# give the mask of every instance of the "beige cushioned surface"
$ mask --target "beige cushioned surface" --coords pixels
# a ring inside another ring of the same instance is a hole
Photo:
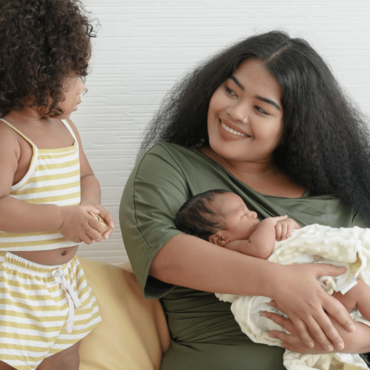
[[[158,300],[149,300],[144,297],[133,273],[122,268],[91,260],[79,258],[85,272],[88,281],[96,296],[103,321],[87,336],[82,340],[80,348],[81,365],[79,370],[148,370],[159,369],[161,359],[169,344],[169,334],[163,310]]]

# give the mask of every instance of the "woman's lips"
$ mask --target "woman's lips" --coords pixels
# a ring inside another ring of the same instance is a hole
[[[240,131],[238,131],[232,128],[226,124],[220,119],[219,130],[220,135],[226,139],[229,140],[235,140],[242,139],[250,137],[250,136]]]

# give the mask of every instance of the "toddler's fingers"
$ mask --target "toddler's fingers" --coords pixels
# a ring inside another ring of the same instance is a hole
[[[96,229],[90,228],[87,232],[88,238],[89,236],[92,240],[92,242],[98,242],[102,240],[102,233],[100,232]]]
[[[84,208],[87,213],[93,213],[97,215],[101,214],[100,213],[100,210],[96,207],[91,204],[89,204],[81,206]]]
[[[112,215],[104,208],[102,206],[102,208],[99,215],[110,228],[114,229],[115,227],[115,226]]]
[[[89,236],[86,234],[82,234],[84,235],[80,235],[80,239],[82,243],[83,242],[86,244],[91,244],[93,241],[93,239]]]
[[[108,239],[111,234],[112,234],[113,230],[114,229],[110,228],[102,234],[102,237],[106,240]]]
[[[103,234],[109,227],[100,215],[95,214],[91,212],[90,213],[90,214],[93,218],[89,223],[92,228],[96,230],[101,234]]]

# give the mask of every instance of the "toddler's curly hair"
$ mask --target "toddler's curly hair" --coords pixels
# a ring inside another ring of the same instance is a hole
[[[95,37],[94,29],[85,13],[83,5],[79,0],[0,0],[0,117],[3,117],[12,110],[20,110],[26,105],[36,107],[41,114],[56,117],[64,112],[58,106],[58,102],[64,100],[63,80],[72,74],[83,77],[87,75],[87,69],[91,51],[90,37]]]

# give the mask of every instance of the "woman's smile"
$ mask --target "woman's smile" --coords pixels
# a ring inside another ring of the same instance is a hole
[[[233,140],[237,140],[240,138],[247,138],[252,136],[248,135],[242,131],[241,130],[237,130],[231,127],[231,126],[236,127],[228,122],[221,119],[220,120],[221,130],[223,129],[232,134],[233,136],[230,138]],[[237,136],[239,137],[234,137]],[[224,138],[227,139],[229,138]]]
[[[210,147],[216,153],[225,159],[240,162],[271,161],[273,152],[280,143],[283,129],[282,119],[283,115],[281,104],[281,86],[261,63],[252,59],[245,62],[215,91],[209,103],[207,124]]]

